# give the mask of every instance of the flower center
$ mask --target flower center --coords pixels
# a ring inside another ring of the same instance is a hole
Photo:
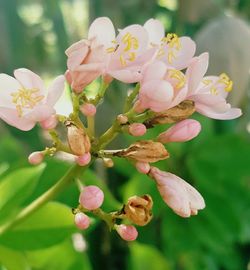
[[[176,53],[181,49],[181,45],[179,37],[174,33],[169,33],[169,34],[160,41],[162,41],[160,49],[159,49],[157,57],[160,58],[165,55],[164,47],[167,43],[168,48],[167,59],[168,63],[171,64],[173,63],[173,60],[177,58]]]
[[[27,89],[23,88],[21,89],[20,89],[16,92],[11,93],[12,99],[12,103],[15,104],[19,117],[21,117],[23,114],[23,109],[33,109],[44,97],[43,95],[39,95],[39,89],[34,88],[32,89]]]
[[[185,75],[180,71],[178,70],[174,70],[175,69],[167,71],[169,72],[169,77],[173,79],[177,80],[177,82],[175,86],[175,87],[178,91],[180,89],[185,85],[186,81]]]

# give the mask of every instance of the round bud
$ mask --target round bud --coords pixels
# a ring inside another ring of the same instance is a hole
[[[87,103],[83,104],[80,108],[81,112],[86,116],[94,116],[96,113],[96,108],[93,104]]]
[[[110,158],[103,158],[103,163],[105,167],[110,168],[114,166],[114,163],[112,159]]]
[[[134,123],[130,125],[129,124],[129,129],[128,129],[130,134],[133,136],[143,136],[145,134],[147,130],[145,125],[140,123]]]
[[[117,232],[120,236],[120,237],[126,241],[132,241],[136,240],[136,239],[138,235],[138,233],[135,227],[131,225],[126,225],[122,224],[120,225],[116,225],[115,228]]]
[[[128,121],[128,117],[122,114],[119,114],[117,117],[117,121],[121,124],[126,124]]]
[[[90,210],[94,210],[100,207],[102,204],[104,200],[104,194],[102,190],[99,187],[95,186],[85,186],[83,190],[80,195],[79,201],[82,206],[86,209]]]
[[[53,129],[57,126],[58,122],[56,115],[53,115],[51,116],[47,119],[41,122],[40,123],[41,127],[44,129],[48,130]]]
[[[78,228],[84,230],[88,228],[90,224],[90,220],[88,216],[86,214],[79,212],[81,213],[77,213],[75,216],[75,223]]]
[[[89,152],[81,156],[77,156],[75,159],[76,163],[80,166],[86,166],[91,160],[91,155]]]
[[[150,170],[150,166],[149,163],[143,162],[136,162],[135,166],[138,171],[139,172],[143,174],[147,174]]]
[[[39,151],[37,151],[32,153],[31,153],[28,158],[29,163],[33,165],[37,165],[41,163],[43,161],[44,157],[43,153]]]

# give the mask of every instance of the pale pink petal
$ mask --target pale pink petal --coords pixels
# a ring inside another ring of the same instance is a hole
[[[65,82],[65,76],[61,75],[57,77],[56,77],[49,88],[48,87],[47,103],[46,101],[47,105],[48,105],[53,107],[61,96],[64,90]]]
[[[35,126],[36,122],[30,119],[23,117],[19,117],[17,111],[14,109],[0,107],[0,118],[10,125],[15,127],[21,130],[26,131],[30,130]]]
[[[154,62],[145,67],[144,71],[143,72],[143,82],[145,81],[161,79],[164,77],[167,71],[167,68],[165,64],[161,61],[154,61]]]
[[[67,62],[67,67],[71,70],[72,70],[80,65],[87,55],[89,51],[90,47],[90,42],[86,40],[83,40],[79,41],[70,46],[65,52],[65,53],[68,57]]]
[[[110,71],[109,72],[108,74],[112,76],[112,77],[125,83],[133,83],[138,82],[142,79],[142,75],[138,70],[132,69],[124,69],[120,70],[116,70]]]
[[[183,88],[179,90],[175,90],[174,96],[175,96],[172,102],[171,103],[171,107],[173,107],[177,105],[186,99],[188,90],[187,86],[183,87]]]
[[[94,38],[96,37],[100,43],[101,44],[105,46],[105,48],[112,46],[112,43],[111,43],[115,38],[115,30],[112,22],[109,18],[105,17],[100,17],[93,21],[93,22],[90,26],[88,34],[88,39]]]
[[[204,53],[199,56],[200,57],[195,57],[192,61],[190,65],[187,70],[186,74],[188,82],[188,94],[190,95],[196,92],[196,91],[204,76],[206,72],[208,67],[208,63],[209,57],[208,53]]]
[[[11,94],[17,92],[21,87],[20,83],[14,78],[6,74],[2,74],[4,73],[0,74],[0,106],[8,107],[11,108],[15,108],[15,106],[12,102],[12,98]]]
[[[30,89],[37,89],[39,90],[39,94],[44,94],[45,92],[45,88],[43,80],[38,75],[33,72],[29,70],[24,68],[19,68],[21,69],[17,69],[14,71],[14,75],[19,82],[23,87],[23,88]]]
[[[43,121],[47,119],[52,115],[55,114],[55,109],[52,107],[45,104],[41,105],[37,105],[33,110],[29,110],[29,112],[25,114],[24,115],[23,117],[30,120],[31,121],[35,122],[39,122]]]
[[[149,39],[150,43],[154,44],[155,45],[159,45],[161,42],[162,38],[164,38],[165,34],[164,26],[163,25],[159,20],[151,18],[152,19],[147,20],[145,24],[144,23],[144,27],[147,31],[149,35]]]
[[[184,181],[185,189],[187,190],[189,199],[190,208],[193,210],[197,210],[204,209],[205,207],[205,202],[203,198],[199,192],[193,187],[188,183]]]

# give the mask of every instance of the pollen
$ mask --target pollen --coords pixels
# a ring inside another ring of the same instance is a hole
[[[132,49],[137,50],[139,47],[139,42],[137,38],[133,36],[132,35],[131,33],[127,33],[123,36],[122,41],[126,46],[124,50],[126,52],[131,50]]]
[[[39,90],[34,88],[32,89],[27,89],[23,88],[21,89],[20,89],[16,92],[11,93],[12,99],[12,103],[15,104],[19,117],[21,117],[23,114],[23,109],[33,109],[40,101],[44,99],[44,97],[43,95],[39,95]]]
[[[222,73],[219,77],[219,81],[218,82],[223,84],[225,85],[225,89],[223,89],[227,92],[228,92],[232,91],[233,83],[233,82],[226,73]]]

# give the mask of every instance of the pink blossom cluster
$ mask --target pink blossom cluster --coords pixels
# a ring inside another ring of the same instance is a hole
[[[183,217],[189,217],[205,207],[205,203],[200,193],[184,180],[173,174],[161,171],[149,163],[168,158],[168,153],[162,144],[174,142],[186,142],[196,137],[201,130],[201,124],[197,120],[181,118],[168,123],[177,122],[153,140],[140,143],[121,151],[107,152],[107,157],[102,146],[106,144],[97,138],[79,122],[79,117],[74,115],[75,111],[65,120],[60,120],[60,116],[56,114],[55,105],[63,93],[65,81],[70,85],[72,98],[77,97],[80,112],[89,119],[93,118],[96,113],[96,100],[86,100],[84,88],[100,77],[104,85],[108,85],[115,79],[127,84],[137,83],[138,91],[131,103],[131,108],[123,114],[119,115],[115,126],[109,130],[102,138],[112,137],[116,131],[119,124],[119,131],[124,131],[135,137],[143,136],[147,131],[147,121],[132,121],[131,115],[140,117],[145,113],[155,116],[165,113],[178,106],[185,101],[191,101],[194,105],[194,110],[210,118],[223,120],[238,118],[242,113],[240,108],[232,108],[226,99],[234,84],[224,72],[218,76],[207,76],[209,54],[205,53],[195,57],[196,43],[189,37],[179,37],[173,33],[165,34],[164,27],[160,21],[153,19],[146,21],[144,25],[134,24],[117,31],[108,17],[99,17],[89,27],[87,38],[79,41],[70,46],[66,51],[67,63],[65,74],[57,77],[47,89],[41,77],[27,69],[23,68],[14,71],[14,77],[0,73],[0,118],[10,125],[25,131],[31,130],[38,123],[43,128],[52,132],[61,121],[68,129],[68,146],[63,145],[61,141],[54,137],[55,147],[45,151],[36,151],[29,156],[29,163],[36,165],[43,161],[45,154],[53,155],[55,151],[64,151],[74,155],[76,163],[80,166],[87,166],[93,157],[103,159],[109,167],[113,166],[112,156],[118,156],[130,159],[140,173],[146,174],[154,180],[164,201],[174,212]],[[75,214],[75,223],[81,229],[89,228],[90,220],[84,211],[95,211],[103,204],[104,194],[98,187],[88,186],[83,189],[79,199],[81,211]],[[135,240],[138,234],[134,226],[122,224],[114,224],[114,228],[123,239],[130,241]]]

